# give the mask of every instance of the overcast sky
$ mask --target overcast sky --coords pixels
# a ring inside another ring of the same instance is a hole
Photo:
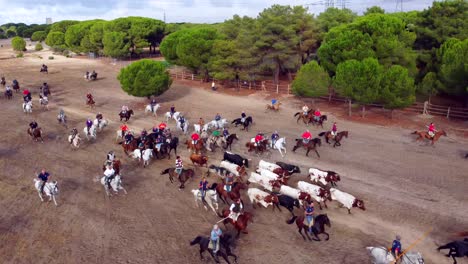
[[[322,4],[328,0],[208,0],[0,0],[0,25],[9,22],[39,23],[45,23],[45,17],[51,17],[54,22],[67,19],[74,20],[83,20],[99,18],[104,19],[111,19],[128,16],[139,16],[150,17],[163,20],[165,12],[166,22],[192,22],[205,23],[222,22],[236,14],[254,17],[264,9],[274,4],[291,5],[304,5],[312,3],[309,7],[310,12],[317,14],[323,11],[326,7]],[[345,1],[347,7],[360,14],[368,7],[375,5],[381,6],[388,12],[395,12],[398,0],[335,0],[335,3]],[[432,0],[403,0],[403,11],[424,9],[431,5]]]

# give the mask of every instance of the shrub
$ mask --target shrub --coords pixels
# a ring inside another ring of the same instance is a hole
[[[48,58],[49,60],[53,60],[54,58],[54,56],[49,56]]]
[[[35,50],[38,51],[44,50],[43,49],[43,47],[41,43],[37,43],[35,46]]]
[[[23,52],[19,52],[16,56],[18,58],[22,58],[24,56]]]
[[[26,43],[23,38],[19,37],[14,37],[11,42],[11,44],[14,50],[17,51],[25,51],[26,49]]]

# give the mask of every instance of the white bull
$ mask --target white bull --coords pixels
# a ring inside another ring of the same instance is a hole
[[[303,200],[310,201],[311,197],[310,195],[305,192],[302,192],[301,190],[285,185],[281,185],[280,189],[280,193],[295,199],[298,199],[301,206],[303,205]]]
[[[220,163],[220,167],[224,168],[236,176],[239,177],[240,175],[241,168],[237,165],[229,162],[227,161],[221,161]]]
[[[254,172],[251,172],[251,174],[248,180],[251,183],[255,183],[261,186],[270,191],[273,191],[273,187],[271,183],[270,184],[271,179]]]
[[[265,199],[268,196],[270,196],[270,194],[261,190],[257,188],[249,188],[247,192],[249,199],[253,205],[257,204],[261,204],[262,206],[266,208],[270,205],[274,205],[273,204],[272,202],[266,202]]]
[[[281,169],[281,167],[275,164],[269,162],[263,161],[265,160],[260,160],[259,163],[259,169],[263,169],[271,171],[274,171],[276,169]]]
[[[269,178],[271,180],[280,180],[280,176],[276,174],[271,171],[264,169],[261,169],[257,170],[257,172],[258,173],[263,176]]]
[[[352,207],[356,207],[365,210],[364,203],[363,201],[358,199],[352,195],[348,193],[339,190],[335,188],[330,188],[330,191],[332,200],[336,200],[337,201],[341,204],[348,209],[348,213],[350,214],[350,211]]]
[[[310,180],[313,182],[319,182],[323,184],[323,185],[327,185],[327,183],[325,179],[328,174],[327,172],[319,170],[320,169],[310,168],[309,171]]]

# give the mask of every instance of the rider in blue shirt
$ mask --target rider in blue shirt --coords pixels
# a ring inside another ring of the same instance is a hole
[[[46,183],[47,182],[49,177],[50,177],[50,174],[44,169],[42,169],[41,173],[38,174],[38,178],[42,181],[40,189],[40,191],[42,194]]]
[[[314,209],[313,202],[309,202],[305,209],[305,218],[307,222],[309,228],[309,232],[312,232],[313,220]]]
[[[205,200],[206,192],[208,189],[208,182],[205,177],[203,177],[199,184],[199,189],[201,193],[202,200],[205,204],[206,202]]]
[[[217,121],[221,120],[221,117],[219,113],[217,113],[215,117],[216,122]]]
[[[279,135],[277,131],[276,131],[271,135],[272,143],[272,147],[274,146],[276,142],[279,138]]]
[[[89,118],[88,118],[86,122],[87,129],[88,133],[88,135],[90,134],[90,130],[93,124],[92,120]]]
[[[402,249],[401,242],[400,243],[401,237],[398,235],[397,235],[395,240],[393,241],[391,251],[392,255],[396,258],[401,254]]]
[[[173,105],[172,104],[170,108],[170,111],[171,119],[176,111],[175,110],[175,106]]]
[[[223,135],[226,140],[229,135],[228,129],[226,128],[224,128],[223,131]]]
[[[210,239],[213,245],[213,252],[215,255],[215,257],[218,250],[219,250],[219,246],[220,238],[222,234],[222,232],[220,228],[215,224],[211,232]]]

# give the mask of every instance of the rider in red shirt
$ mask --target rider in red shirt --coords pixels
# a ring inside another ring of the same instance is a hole
[[[264,140],[262,139],[264,139],[262,134],[260,133],[258,133],[255,137],[255,143],[257,143],[257,144],[262,141]]]
[[[317,108],[314,113],[314,117],[315,121],[318,121],[316,122],[320,121],[321,113],[319,109]]]
[[[310,139],[311,140],[312,139],[312,135],[309,130],[307,130],[302,134],[302,138],[304,143],[308,143]]]
[[[192,144],[196,145],[200,137],[198,134],[199,133],[194,133],[191,135],[192,143]]]
[[[432,137],[434,137],[436,129],[435,130],[435,125],[431,122],[428,127],[428,134]]]
[[[122,137],[124,137],[126,132],[128,131],[128,126],[125,124],[121,125],[120,127],[122,135]]]

